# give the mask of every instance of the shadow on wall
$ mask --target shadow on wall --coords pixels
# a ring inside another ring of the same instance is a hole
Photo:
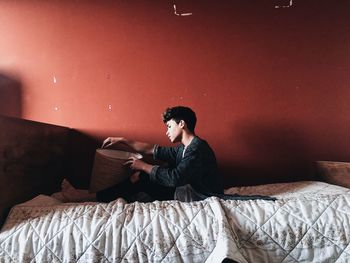
[[[4,75],[0,73],[0,114],[2,115],[20,118],[22,115],[22,104],[21,89],[21,85],[20,81],[17,80]]]
[[[238,140],[242,147],[246,151],[247,156],[238,159],[242,160],[233,165],[225,164],[221,165],[222,174],[231,174],[231,177],[225,178],[225,185],[256,185],[260,184],[284,182],[304,180],[313,180],[312,161],[305,143],[305,139],[302,134],[292,127],[290,123],[246,123],[244,124],[235,124],[235,136],[234,140]]]
[[[72,129],[69,136],[70,143],[70,150],[69,159],[70,161],[68,174],[64,176],[76,187],[81,188],[87,189],[89,185],[90,181],[95,153],[95,150],[101,146],[101,142],[98,140],[88,135],[76,130]]]

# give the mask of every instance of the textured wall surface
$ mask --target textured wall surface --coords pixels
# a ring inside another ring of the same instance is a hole
[[[193,107],[198,115],[197,134],[208,140],[214,149],[227,184],[247,184],[300,178],[308,171],[312,160],[337,160],[348,161],[350,157],[350,140],[346,140],[350,132],[350,88],[350,36],[349,1],[295,1],[290,8],[275,8],[276,1],[133,1],[48,1],[33,0],[29,1],[0,1],[0,75],[13,82],[0,81],[1,101],[12,101],[0,107],[4,114],[71,127],[97,140],[109,135],[124,136],[147,141],[168,144],[160,115],[165,107],[181,104]],[[76,176],[84,177],[88,171],[77,172]],[[77,151],[83,149],[77,144]]]

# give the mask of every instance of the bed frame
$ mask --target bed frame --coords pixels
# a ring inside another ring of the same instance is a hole
[[[39,194],[50,194],[58,190],[63,176],[67,174],[69,153],[69,136],[71,129],[64,127],[8,117],[0,116],[0,226],[2,225],[11,207],[16,204],[30,199]]]

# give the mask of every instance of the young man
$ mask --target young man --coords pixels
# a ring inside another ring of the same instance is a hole
[[[166,124],[167,130],[166,134],[172,143],[180,143],[176,146],[172,147],[165,147],[131,140],[121,137],[109,137],[103,143],[102,148],[109,147],[118,143],[123,143],[143,154],[152,154],[154,159],[166,162],[167,166],[152,165],[138,159],[132,158],[128,160],[125,164],[130,166],[135,172],[130,178],[116,185],[96,193],[90,193],[86,190],[75,189],[68,181],[64,180],[62,184],[62,190],[61,195],[57,196],[65,201],[82,201],[95,200],[103,202],[108,202],[121,197],[129,201],[177,200],[186,202],[202,200],[210,196],[215,196],[227,200],[251,200],[260,199],[273,201],[277,198],[267,196],[255,195],[240,195],[236,194],[230,195],[223,194],[223,189],[219,175],[215,154],[206,141],[195,135],[196,115],[189,107],[178,106],[177,107],[169,108],[163,113],[163,122]],[[146,193],[151,198],[141,199],[133,197],[140,192]]]
[[[139,192],[144,192],[151,196],[152,200],[164,200],[195,201],[204,199],[209,196],[223,193],[223,189],[219,175],[216,158],[214,153],[207,142],[195,135],[195,128],[197,119],[193,110],[187,107],[179,106],[168,108],[163,114],[163,120],[167,128],[166,135],[172,143],[178,143],[178,145],[173,147],[165,147],[131,140],[121,137],[110,137],[103,141],[102,149],[120,143],[126,144],[134,150],[143,154],[152,154],[154,159],[166,162],[167,166],[152,165],[141,160],[134,158],[129,159],[125,164],[130,166],[135,172],[129,179],[121,183],[99,192],[95,195],[76,191],[83,191],[75,189],[65,180],[62,186],[63,193],[66,189],[66,195],[89,199],[96,199],[103,202],[108,202],[117,198],[122,197],[129,201],[133,201],[132,197]]]

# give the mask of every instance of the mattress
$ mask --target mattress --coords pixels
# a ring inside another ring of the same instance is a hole
[[[254,200],[248,201],[226,201],[213,197],[197,202],[185,203],[171,201],[126,204],[121,198],[108,204],[96,203],[62,203],[48,196],[39,196],[33,200],[13,207],[0,233],[0,262],[178,262],[220,262],[226,258],[241,262],[350,262],[350,189],[319,182],[297,182],[299,183],[278,184],[250,187],[238,187],[227,189],[225,193],[256,194],[272,195],[278,197],[277,201]]]

